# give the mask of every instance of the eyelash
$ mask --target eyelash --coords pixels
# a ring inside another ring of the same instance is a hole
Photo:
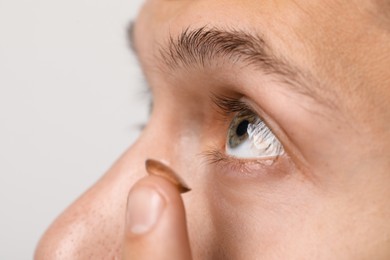
[[[226,96],[223,96],[213,95],[211,99],[212,99],[213,103],[217,106],[219,112],[226,118],[228,118],[231,114],[243,112],[251,112],[255,114],[253,111],[246,103],[239,99]]]
[[[233,171],[246,172],[244,173],[250,172],[250,166],[256,165],[256,169],[272,165],[272,164],[278,160],[279,156],[268,160],[260,159],[248,159],[238,158],[228,155],[219,148],[211,148],[211,149],[203,153],[207,160],[209,164],[215,164],[219,166],[226,167]],[[223,121],[229,121],[232,114],[245,113],[251,113],[256,114],[252,108],[239,98],[229,97],[227,96],[213,95],[211,99],[215,105],[217,112],[219,112],[223,119]],[[271,133],[272,129],[266,129]],[[265,135],[270,134],[266,132]]]

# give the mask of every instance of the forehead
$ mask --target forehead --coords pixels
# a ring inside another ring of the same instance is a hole
[[[262,35],[272,48],[277,56],[285,57],[293,62],[295,66],[311,72],[323,81],[324,92],[334,92],[340,95],[351,97],[356,93],[356,86],[359,86],[358,92],[371,92],[357,95],[356,98],[382,92],[382,90],[374,91],[378,86],[377,81],[389,82],[389,76],[386,68],[390,67],[390,43],[388,25],[381,9],[372,1],[314,1],[294,1],[290,0],[270,1],[246,0],[199,0],[195,1],[185,0],[149,0],[146,4],[137,22],[136,35],[141,61],[151,60],[151,54],[167,41],[167,38],[178,35],[186,28],[200,28],[206,26],[251,31]]]
[[[371,49],[383,32],[380,23],[384,20],[379,18],[381,9],[370,1],[320,1],[316,0],[306,1],[279,0],[271,1],[245,0],[150,0],[146,2],[142,13],[139,18],[139,22],[143,24],[145,29],[148,33],[143,38],[150,36],[148,41],[143,41],[142,46],[146,43],[164,42],[169,35],[178,35],[187,27],[199,28],[206,26],[247,29],[261,34],[278,50],[282,53],[288,55],[298,63],[320,63],[321,68],[329,65],[323,60],[330,59],[328,55],[343,58],[351,53],[355,56],[357,52],[356,47]],[[313,61],[306,61],[312,57]]]

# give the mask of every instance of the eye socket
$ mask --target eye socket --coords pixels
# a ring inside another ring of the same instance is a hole
[[[233,119],[229,127],[226,145],[226,154],[234,157],[248,159],[271,158],[284,154],[284,148],[272,131],[259,116],[250,111],[238,112]]]

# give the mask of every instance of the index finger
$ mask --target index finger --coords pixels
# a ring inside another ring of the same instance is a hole
[[[126,224],[123,247],[123,258],[126,260],[132,259],[137,260],[151,259],[158,260],[174,260],[191,259],[191,255],[187,229],[184,205],[178,189],[174,184],[163,177],[159,176],[146,176],[135,184],[129,193],[127,209]]]

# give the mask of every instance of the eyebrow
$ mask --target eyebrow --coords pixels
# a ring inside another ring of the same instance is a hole
[[[188,28],[181,32],[178,37],[169,36],[168,44],[161,47],[159,51],[161,55],[161,60],[172,69],[182,66],[188,66],[197,64],[204,66],[209,63],[218,58],[226,58],[233,61],[242,61],[250,65],[255,65],[264,71],[275,72],[284,74],[286,69],[281,62],[271,55],[269,48],[263,38],[257,35],[253,35],[243,31],[233,30],[224,30],[213,28],[202,27],[197,29],[192,29]]]
[[[227,60],[233,63],[241,62],[245,65],[254,67],[258,69],[263,73],[274,76],[277,80],[286,85],[296,92],[312,98],[317,102],[325,104],[331,108],[335,107],[335,103],[324,95],[320,82],[309,72],[301,69],[293,65],[286,59],[276,55],[276,53],[260,34],[255,34],[240,30],[232,29],[228,29],[211,28],[205,26],[193,29],[189,27],[184,29],[177,37],[169,36],[167,43],[159,46],[157,60],[171,70],[175,70],[179,68],[192,68],[197,65],[205,68],[217,60]],[[130,43],[134,52],[137,53],[134,43],[134,23],[131,23],[128,30]]]

